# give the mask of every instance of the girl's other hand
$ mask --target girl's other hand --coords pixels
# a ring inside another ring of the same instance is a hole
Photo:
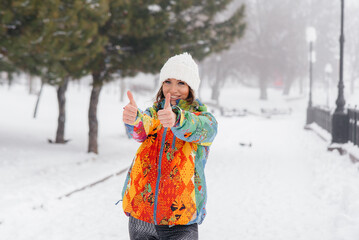
[[[123,117],[123,121],[124,123],[132,125],[135,121],[137,116],[137,106],[132,94],[130,91],[127,91],[127,95],[130,102],[124,108]]]
[[[172,108],[170,104],[171,95],[169,92],[166,96],[165,104],[163,109],[158,111],[158,118],[163,126],[164,127],[173,127],[175,123],[176,119],[176,115],[172,110]]]

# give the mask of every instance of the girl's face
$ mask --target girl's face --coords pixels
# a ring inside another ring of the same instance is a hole
[[[180,99],[184,100],[187,99],[187,98],[189,94],[189,86],[184,82],[180,80],[174,79],[168,79],[163,82],[162,88],[164,96],[166,96],[169,92],[171,95],[171,99],[170,103],[173,105],[176,105],[176,100]]]

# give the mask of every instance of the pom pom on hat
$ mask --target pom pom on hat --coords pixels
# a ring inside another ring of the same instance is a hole
[[[197,92],[200,84],[200,82],[198,66],[189,53],[186,52],[172,57],[167,60],[167,61],[163,66],[160,72],[160,81],[161,85],[165,80],[172,78],[186,82],[195,93]]]

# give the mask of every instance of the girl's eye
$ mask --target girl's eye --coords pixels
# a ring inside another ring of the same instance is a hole
[[[169,84],[171,84],[171,81],[167,80],[165,81],[164,82],[164,83]]]
[[[178,82],[179,85],[185,85],[185,83],[183,82]]]

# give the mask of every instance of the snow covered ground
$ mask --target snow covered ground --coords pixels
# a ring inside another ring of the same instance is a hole
[[[208,216],[200,228],[200,239],[291,240],[359,240],[359,164],[352,164],[348,156],[341,156],[336,152],[326,152],[328,144],[311,131],[304,130],[306,97],[294,98],[290,101],[282,97],[280,91],[270,90],[271,102],[258,101],[258,90],[226,87],[221,94],[221,104],[231,108],[244,108],[259,115],[228,118],[217,116],[219,131],[211,150],[206,170],[209,197],[207,207]],[[49,86],[45,87],[36,120],[32,118],[36,96],[27,94],[27,88],[22,84],[16,84],[11,88],[0,85],[0,239],[19,240],[25,239],[48,240],[84,239],[89,240],[128,240],[127,218],[122,212],[121,206],[114,204],[120,199],[125,174],[115,175],[103,182],[67,197],[62,197],[68,193],[118,172],[128,167],[139,145],[126,137],[121,118],[123,103],[119,101],[119,95],[115,88],[119,85],[109,84],[102,91],[98,108],[99,128],[99,155],[87,154],[87,114],[90,91],[88,85],[71,83],[67,93],[67,106],[66,137],[72,140],[66,145],[56,145],[47,143],[48,138],[54,139],[57,123],[57,105],[55,88]],[[293,109],[291,114],[267,118],[260,115],[260,108]],[[133,94],[140,108],[151,105],[152,94]],[[203,89],[202,97],[204,101],[209,98],[209,89]]]

